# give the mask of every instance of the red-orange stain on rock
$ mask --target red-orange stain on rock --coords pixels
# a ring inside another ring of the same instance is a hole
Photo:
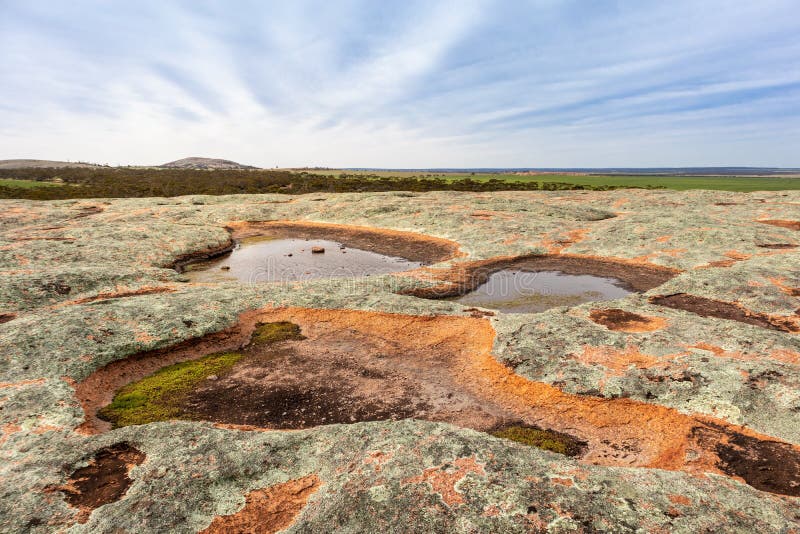
[[[470,472],[482,476],[486,475],[482,465],[478,463],[475,456],[463,458],[457,458],[451,463],[427,469],[421,475],[403,480],[405,484],[429,483],[434,491],[440,495],[444,503],[450,507],[465,503],[463,495],[456,487]]]
[[[239,511],[231,515],[215,517],[211,523],[201,534],[270,534],[283,530],[292,525],[310,497],[319,489],[321,482],[317,476],[313,474],[302,478],[275,485],[264,489],[251,491],[247,496],[244,507]]]

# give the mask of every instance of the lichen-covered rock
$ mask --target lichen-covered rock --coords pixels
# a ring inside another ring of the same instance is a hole
[[[80,431],[85,415],[72,387],[111,362],[226,330],[249,310],[279,306],[364,310],[420,315],[467,315],[477,313],[451,301],[427,300],[398,293],[435,283],[438,272],[479,260],[533,254],[564,254],[670,267],[680,272],[659,287],[618,300],[550,310],[540,314],[494,314],[490,319],[495,332],[493,356],[526,380],[552,385],[566,393],[599,399],[625,398],[738,425],[796,446],[800,443],[800,335],[791,329],[800,319],[800,231],[759,221],[800,221],[799,192],[728,193],[619,190],[614,192],[392,193],[288,196],[261,195],[41,202],[2,201],[0,225],[0,531],[198,532],[218,517],[235,517],[252,491],[287,491],[289,481],[318,479],[291,514],[290,532],[436,531],[789,532],[800,530],[800,500],[758,490],[728,476],[594,465],[449,425],[411,420],[332,425],[291,432],[246,431],[198,422],[169,422],[127,427],[88,437]],[[279,284],[194,284],[171,267],[191,254],[218,252],[231,244],[231,228],[245,220],[337,223],[415,232],[456,242],[463,253],[425,271],[352,280],[324,280]],[[132,482],[124,494],[84,517],[65,500],[63,488],[72,473],[91,463],[98,450],[120,443],[137,448],[147,459],[127,472]],[[653,297],[684,294],[736,306],[736,318],[660,305]],[[617,326],[614,317],[626,319],[636,327]]]

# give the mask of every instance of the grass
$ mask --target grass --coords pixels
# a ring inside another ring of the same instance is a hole
[[[299,326],[290,322],[274,322],[260,325],[256,328],[250,342],[256,345],[260,345],[288,340],[301,340],[306,338],[302,334]]]
[[[237,352],[214,353],[195,360],[178,363],[165,367],[146,377],[123,387],[117,391],[111,403],[98,411],[98,417],[111,422],[114,428],[143,424],[174,419],[194,419],[193,415],[188,413],[181,407],[188,394],[211,375],[221,376],[228,372],[245,355]],[[251,343],[256,345],[273,344],[281,341],[306,339],[301,335],[300,326],[290,322],[273,322],[258,325],[251,338]]]
[[[608,176],[592,175],[580,176],[544,175],[542,176],[503,176],[507,180],[523,179],[567,182],[572,184],[592,187],[603,186],[622,188],[661,188],[675,190],[684,190],[701,189],[740,192],[787,190],[800,190],[800,178],[794,177],[723,176]]]
[[[201,382],[210,376],[224,374],[244,356],[240,353],[218,353],[194,360],[167,366],[149,376],[125,386],[118,391],[114,397],[112,403],[98,411],[98,416],[111,422],[115,428],[180,418],[191,419],[191,415],[186,413],[179,407],[186,395]]]
[[[582,443],[568,435],[552,431],[544,430],[534,427],[518,425],[513,425],[490,432],[490,434],[496,437],[510,440],[530,446],[569,456],[575,456],[580,453],[583,447]]]

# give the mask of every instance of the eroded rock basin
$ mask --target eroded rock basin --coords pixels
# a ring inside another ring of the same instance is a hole
[[[550,385],[529,381],[499,363],[491,353],[495,334],[488,320],[469,317],[415,316],[359,311],[288,308],[266,310],[248,315],[235,330],[171,350],[152,353],[114,363],[90,376],[76,388],[88,417],[86,431],[101,431],[110,427],[93,417],[97,409],[109,403],[115,391],[168,365],[212,354],[217,360],[231,363],[212,369],[178,398],[173,397],[165,418],[193,419],[263,429],[300,429],[324,424],[412,418],[446,422],[484,432],[515,423],[554,430],[586,444],[581,460],[593,464],[721,473],[742,480],[761,490],[788,495],[800,495],[800,450],[794,446],[709,417],[686,415],[672,409],[626,399],[606,399],[569,395]],[[297,325],[298,331],[274,343],[249,342],[257,324]]]
[[[355,278],[410,270],[449,259],[460,254],[458,244],[449,240],[411,232],[345,225],[296,221],[232,222],[228,227],[231,237],[231,242],[217,249],[196,252],[183,257],[173,264],[178,271],[185,271],[192,282],[219,282],[232,280],[246,283],[299,281],[326,278]]]
[[[486,282],[467,294],[451,299],[463,305],[482,307],[509,313],[538,313],[557,306],[572,306],[587,302],[610,300],[624,297],[633,292],[623,282],[615,278],[586,275],[572,275],[557,271],[528,271],[516,269],[508,269],[491,274]]]
[[[192,282],[210,282],[235,281],[247,283],[302,281],[324,278],[355,278],[410,270],[420,267],[423,263],[356,248],[348,248],[344,243],[322,239],[285,239],[269,237],[255,237],[242,240],[231,253],[223,257],[190,265],[186,272]]]

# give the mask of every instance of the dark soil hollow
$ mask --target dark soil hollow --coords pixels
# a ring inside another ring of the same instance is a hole
[[[224,376],[203,382],[186,397],[181,408],[193,418],[234,424],[281,429],[301,429],[327,424],[418,418],[444,421],[455,420],[463,426],[485,428],[504,421],[507,414],[500,406],[482,405],[481,400],[462,390],[447,376],[446,368],[441,362],[451,356],[434,348],[418,350],[410,360],[407,352],[380,338],[373,339],[362,331],[335,331],[312,340],[299,339],[270,344],[252,344],[244,350],[246,356]]]
[[[521,377],[493,358],[494,331],[487,319],[455,316],[415,316],[362,311],[274,307],[246,316],[253,329],[245,329],[237,350],[240,356],[224,373],[203,374],[176,398],[166,399],[180,404],[164,418],[177,418],[268,429],[301,429],[327,424],[412,418],[440,422],[485,432],[506,431],[502,437],[567,454],[578,454],[582,461],[594,464],[724,473],[741,478],[759,489],[792,495],[800,477],[794,470],[800,460],[800,448],[716,419],[688,415],[666,407],[627,399],[609,399],[568,394],[553,386]],[[233,332],[199,339],[195,346],[180,346],[172,353],[165,349],[140,356],[128,366],[123,359],[99,370],[75,388],[88,415],[103,407],[101,389],[142,382],[162,364],[202,360],[207,354],[232,349]],[[259,342],[250,334],[271,324],[285,334],[276,341]],[[785,462],[787,471],[772,483],[758,474],[775,468]],[[290,323],[299,326],[300,332],[289,328]]]
[[[88,513],[101,506],[118,500],[126,493],[132,482],[128,475],[131,468],[142,463],[145,459],[145,454],[127,443],[119,443],[99,450],[87,466],[75,470],[70,477],[66,486],[60,488],[65,494],[65,498],[70,505],[80,509],[84,512],[81,522],[85,522],[88,517]]]
[[[0,313],[0,324],[12,321],[16,318],[16,315],[12,313]]]
[[[800,330],[793,322],[776,317],[769,316],[765,314],[749,311],[735,304],[682,293],[672,294],[673,295],[657,296],[650,298],[651,303],[658,305],[690,312],[705,317],[712,317],[736,321],[764,328],[786,332],[795,333]]]
[[[758,439],[714,425],[708,424],[694,429],[693,434],[698,441],[713,440],[719,460],[718,467],[727,474],[741,478],[750,485],[762,491],[800,497],[800,454],[797,449],[786,443]]]

